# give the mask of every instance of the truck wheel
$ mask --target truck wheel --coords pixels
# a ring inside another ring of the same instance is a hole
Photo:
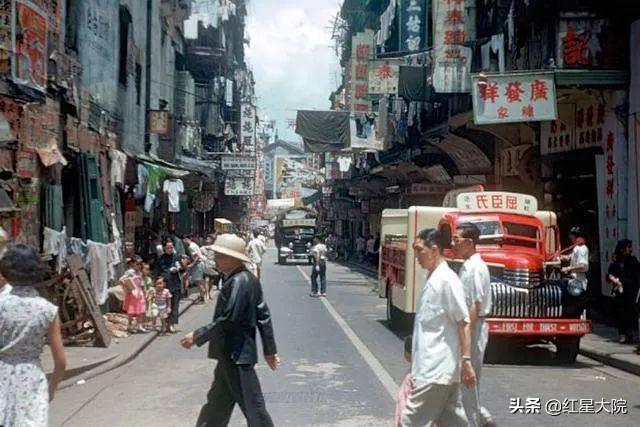
[[[579,349],[580,337],[562,337],[556,339],[556,359],[559,363],[564,364],[571,364],[575,363],[578,353]]]

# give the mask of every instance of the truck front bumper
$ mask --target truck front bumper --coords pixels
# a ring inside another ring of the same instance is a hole
[[[548,337],[563,335],[577,335],[581,336],[591,332],[591,322],[587,320],[575,319],[557,319],[553,318],[539,319],[519,319],[497,318],[486,318],[485,320],[489,327],[489,335],[510,335]]]

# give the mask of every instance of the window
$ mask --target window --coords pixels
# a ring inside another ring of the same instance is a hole
[[[120,24],[119,57],[119,83],[125,86],[127,85],[127,77],[128,45],[130,28],[132,23],[132,17],[127,7],[120,6],[119,18]]]

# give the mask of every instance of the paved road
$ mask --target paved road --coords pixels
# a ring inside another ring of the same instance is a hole
[[[377,298],[373,280],[336,264],[329,267],[329,298],[325,301],[309,298],[306,277],[309,267],[281,266],[274,264],[275,252],[270,249],[263,275],[265,292],[273,313],[279,350],[283,363],[277,372],[270,372],[262,362],[257,368],[268,405],[276,426],[319,426],[370,427],[391,425],[394,408],[393,392],[408,368],[402,357],[402,334],[389,331],[385,319],[385,302]],[[583,358],[573,367],[552,366],[550,351],[542,346],[513,353],[503,364],[486,366],[483,372],[482,395],[485,403],[502,426],[582,426],[586,425],[633,426],[640,417],[640,380],[636,377]],[[59,392],[52,407],[53,426],[188,426],[193,425],[212,379],[214,363],[206,359],[204,348],[187,351],[178,346],[179,336],[167,336],[158,339],[130,364],[81,385]],[[544,403],[551,399],[593,399],[595,403],[601,400],[627,399],[629,414],[569,415],[551,416],[544,414]],[[212,304],[192,308],[183,318],[180,326],[183,331],[190,330],[207,322],[211,316]],[[520,398],[524,406],[527,398],[541,399],[541,414],[510,414],[510,398]],[[237,409],[230,425],[241,426],[246,424]]]

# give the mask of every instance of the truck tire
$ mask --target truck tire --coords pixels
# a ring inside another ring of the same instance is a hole
[[[561,337],[556,339],[556,359],[559,363],[564,364],[574,364],[579,350],[580,337]]]

